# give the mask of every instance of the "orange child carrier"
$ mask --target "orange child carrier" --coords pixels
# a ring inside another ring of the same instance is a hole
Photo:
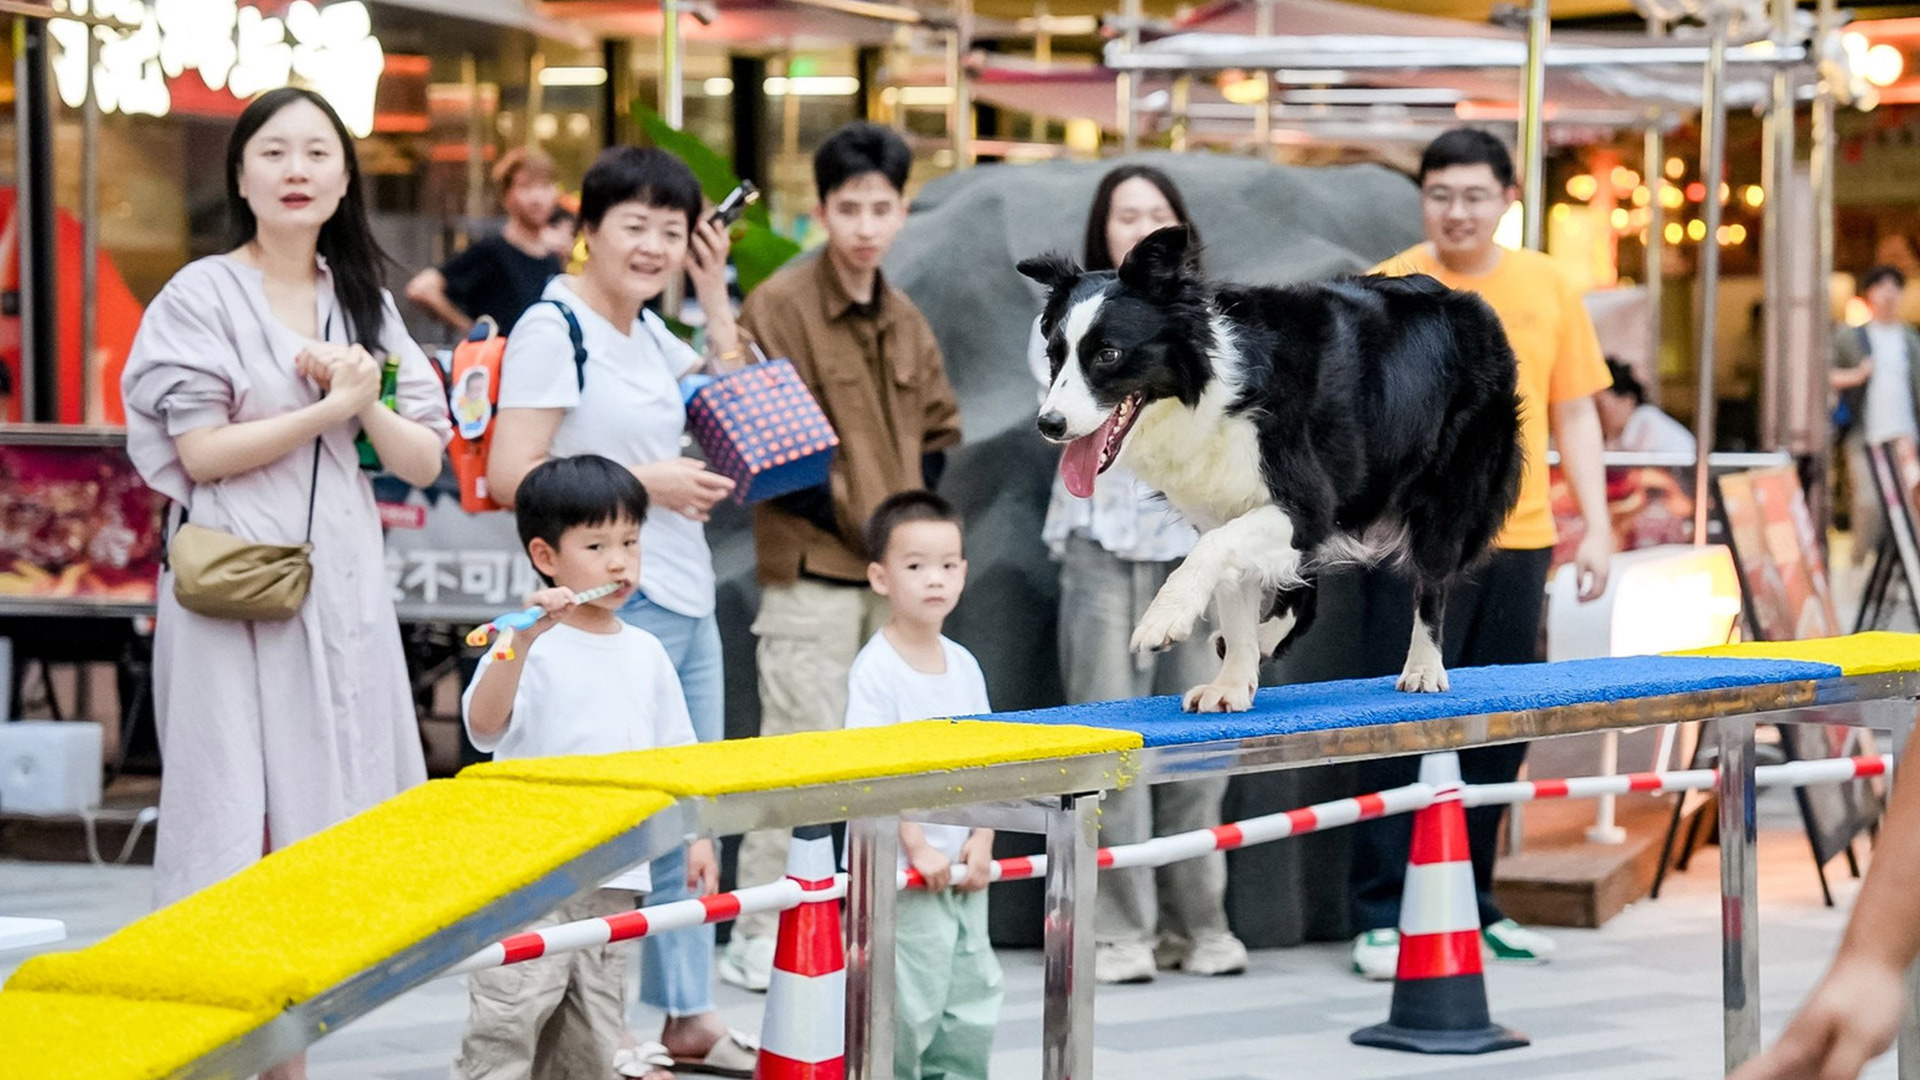
[[[507,338],[491,316],[482,316],[453,353],[448,401],[455,432],[448,451],[458,480],[462,510],[475,513],[503,509],[488,493],[487,469]],[[583,389],[587,357],[581,328],[573,312],[560,300],[540,300],[559,309],[566,322],[572,347],[578,387]]]

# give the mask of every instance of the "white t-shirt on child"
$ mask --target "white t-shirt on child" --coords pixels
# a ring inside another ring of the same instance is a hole
[[[849,729],[928,719],[943,719],[983,714],[992,711],[982,671],[970,652],[944,636],[940,638],[945,658],[945,672],[931,675],[914,669],[881,632],[874,634],[856,658],[850,670],[848,706],[845,725]],[[924,824],[927,843],[956,861],[971,830],[960,825]],[[902,870],[909,866],[904,850],[899,858]]]
[[[623,623],[616,634],[590,633],[562,623],[543,633],[527,651],[508,726],[499,736],[485,737],[472,730],[469,713],[473,692],[493,662],[491,653],[483,657],[474,679],[462,697],[462,715],[474,745],[499,760],[609,753],[693,744],[696,740],[677,674],[660,642],[647,632]],[[605,883],[605,888],[650,892],[648,865],[643,863]]]

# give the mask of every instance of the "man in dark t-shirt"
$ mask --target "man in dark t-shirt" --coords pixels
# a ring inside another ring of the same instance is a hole
[[[537,150],[515,148],[503,156],[494,169],[494,178],[508,222],[500,234],[477,240],[440,268],[424,269],[408,283],[406,294],[463,336],[480,316],[491,316],[502,332],[509,331],[520,315],[538,299],[548,279],[565,269],[542,235],[557,202],[553,160]]]

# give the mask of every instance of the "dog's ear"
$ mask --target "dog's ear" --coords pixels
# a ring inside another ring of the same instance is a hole
[[[1083,270],[1071,259],[1058,251],[1022,260],[1015,267],[1021,274],[1039,283],[1051,291],[1057,291],[1065,287],[1069,287],[1082,276]]]
[[[1169,295],[1192,276],[1198,253],[1189,228],[1183,224],[1159,229],[1139,241],[1128,253],[1118,271],[1118,277],[1124,286],[1151,296]]]

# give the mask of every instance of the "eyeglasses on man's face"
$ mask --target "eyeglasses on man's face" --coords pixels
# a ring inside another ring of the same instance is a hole
[[[1491,210],[1500,206],[1504,200],[1504,192],[1492,188],[1475,186],[1456,188],[1443,185],[1434,185],[1422,189],[1422,199],[1429,208],[1442,211],[1452,209],[1457,205],[1473,213]]]

